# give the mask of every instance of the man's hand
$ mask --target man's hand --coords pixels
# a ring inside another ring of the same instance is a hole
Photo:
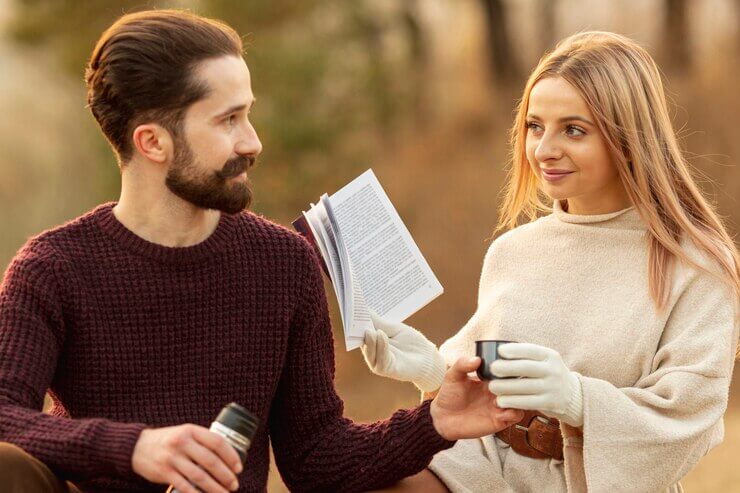
[[[468,438],[476,438],[495,433],[521,420],[524,415],[523,411],[511,409],[504,409],[497,407],[496,396],[489,391],[487,383],[469,378],[467,374],[476,370],[480,364],[480,357],[460,358],[447,372],[438,394],[432,402],[430,410],[435,428],[442,437],[448,440],[454,440]]]
[[[141,434],[134,448],[132,459],[133,471],[151,482],[162,484],[171,484],[181,493],[199,493],[193,485],[207,493],[225,493],[238,489],[237,475],[242,469],[240,458],[234,449],[220,436],[203,427],[191,424],[155,429],[145,429]]]

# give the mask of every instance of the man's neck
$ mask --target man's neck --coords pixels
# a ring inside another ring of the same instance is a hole
[[[204,241],[214,232],[220,219],[220,212],[197,207],[176,196],[162,185],[135,183],[124,179],[119,202],[113,209],[114,215],[126,228],[147,241],[167,247],[185,247],[195,245]]]

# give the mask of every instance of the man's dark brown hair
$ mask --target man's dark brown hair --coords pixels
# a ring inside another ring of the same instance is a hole
[[[120,166],[130,160],[133,153],[132,132],[141,123],[154,122],[159,124],[178,137],[185,111],[189,106],[207,95],[209,88],[194,76],[194,69],[199,62],[225,55],[242,56],[243,46],[240,36],[228,25],[187,12],[174,10],[150,10],[122,16],[102,34],[95,47],[86,69],[87,97],[88,104],[103,133],[117,153]]]

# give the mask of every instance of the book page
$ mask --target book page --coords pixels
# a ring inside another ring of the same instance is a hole
[[[368,170],[339,191],[330,197],[331,208],[341,235],[341,242],[347,251],[356,281],[361,287],[364,299],[368,307],[389,321],[403,321],[442,293],[443,289],[372,171]]]
[[[324,207],[329,224],[327,229],[333,231],[343,275],[342,282],[345,303],[344,308],[345,316],[343,320],[345,332],[345,339],[348,351],[360,347],[364,339],[365,331],[373,329],[371,318],[360,286],[357,279],[343,239],[341,231],[338,226],[328,195],[324,194],[321,198],[321,203]]]
[[[311,204],[309,211],[304,213],[307,222],[313,233],[318,248],[329,271],[329,276],[337,298],[342,324],[345,325],[344,299],[345,295],[345,291],[343,277],[335,240],[327,214],[323,204],[319,203],[318,205]]]
[[[326,233],[322,231],[322,227],[320,219],[318,219],[318,211],[314,210],[315,205],[311,203],[311,209],[307,212],[302,212],[306,224],[311,232],[311,238],[307,238],[318,250],[326,268],[326,272],[333,284],[336,276],[335,267],[327,246]]]

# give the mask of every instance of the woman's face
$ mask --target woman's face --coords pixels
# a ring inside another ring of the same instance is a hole
[[[628,207],[630,203],[602,134],[595,125],[595,121],[585,101],[572,85],[560,77],[549,77],[539,80],[531,90],[527,115],[526,152],[527,159],[543,190],[550,197],[560,200],[567,199],[569,212],[576,214],[597,214],[611,212]]]

